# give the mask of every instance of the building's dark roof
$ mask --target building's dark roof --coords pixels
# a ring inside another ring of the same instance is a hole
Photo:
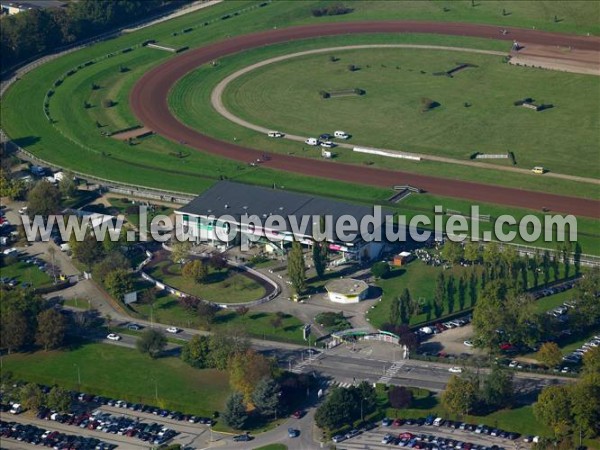
[[[213,215],[217,217],[225,215],[230,215],[237,219],[244,214],[259,216],[263,221],[270,215],[296,216],[299,224],[301,216],[308,215],[312,216],[331,215],[334,222],[343,215],[351,215],[359,221],[365,216],[373,214],[373,208],[304,194],[300,194],[282,190],[260,187],[227,181],[220,181],[179,210],[180,213],[202,216]]]

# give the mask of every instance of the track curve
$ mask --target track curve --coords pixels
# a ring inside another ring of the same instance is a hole
[[[172,59],[148,72],[138,81],[131,92],[130,101],[133,112],[144,125],[158,134],[177,142],[185,141],[190,147],[239,161],[249,162],[261,157],[265,152],[244,147],[219,140],[203,134],[179,122],[170,112],[167,99],[169,91],[180,78],[197,67],[227,55],[266,45],[307,38],[348,34],[383,33],[425,33],[458,35],[524,42],[543,45],[558,45],[581,49],[600,51],[600,39],[595,37],[572,36],[515,28],[507,28],[509,34],[500,34],[499,27],[493,26],[453,23],[395,22],[366,22],[332,23],[277,29],[240,36],[189,51]],[[262,164],[267,167],[317,177],[375,186],[386,187],[401,184],[414,185],[432,194],[537,210],[543,207],[553,211],[595,218],[600,217],[600,205],[599,201],[435,177],[399,171],[393,171],[277,154],[272,154],[271,159]]]

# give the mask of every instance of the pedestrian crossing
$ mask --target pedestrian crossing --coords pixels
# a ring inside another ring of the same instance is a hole
[[[399,371],[403,366],[406,362],[404,361],[393,362],[392,366],[389,367],[378,381],[378,383],[383,384],[388,384],[391,380]]]

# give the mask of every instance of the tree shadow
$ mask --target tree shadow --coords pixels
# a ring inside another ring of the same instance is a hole
[[[255,320],[260,319],[266,317],[267,317],[267,313],[261,312],[257,313],[256,313],[249,315],[250,319]]]
[[[37,136],[27,136],[25,137],[17,138],[12,140],[13,143],[22,148],[25,148],[33,145],[37,143],[41,140],[41,138]]]

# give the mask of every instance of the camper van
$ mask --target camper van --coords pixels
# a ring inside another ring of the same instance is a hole
[[[340,139],[348,139],[350,136],[346,132],[337,130],[339,131],[337,131],[334,132],[334,137]]]
[[[544,174],[545,172],[545,171],[544,167],[538,166],[537,166],[533,168],[532,171],[535,174]]]
[[[309,138],[305,140],[305,144],[312,146],[316,146],[319,145],[319,140],[316,138]]]

